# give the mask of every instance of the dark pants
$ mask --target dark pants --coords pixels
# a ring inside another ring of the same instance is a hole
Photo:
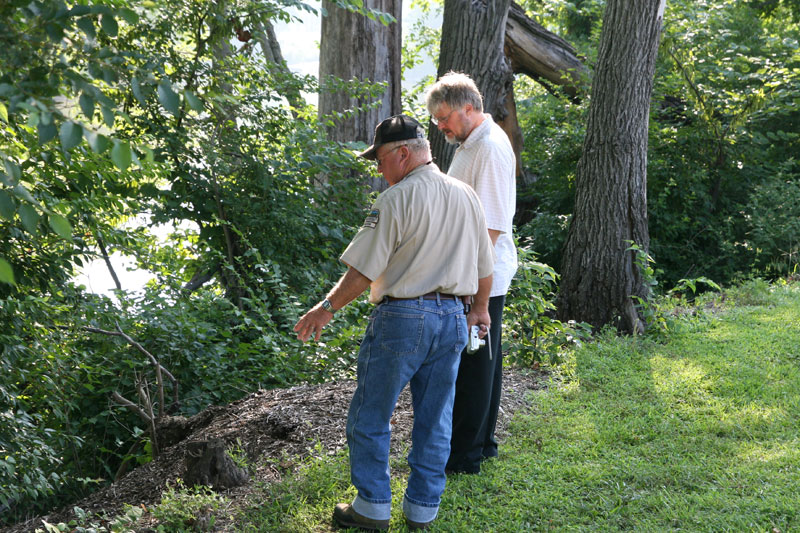
[[[473,354],[462,352],[456,385],[456,390],[453,411],[453,426],[450,455],[447,465],[447,470],[458,472],[476,473],[480,471],[480,464],[483,459],[498,456],[497,443],[494,437],[502,389],[502,377],[501,326],[505,295],[489,298],[489,312],[492,323],[490,329],[490,342]],[[490,344],[492,359],[489,351]]]

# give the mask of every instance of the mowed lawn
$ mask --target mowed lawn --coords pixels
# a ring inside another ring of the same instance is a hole
[[[607,334],[577,350],[553,377],[549,387],[535,393],[531,410],[516,417],[501,447],[501,457],[485,462],[482,474],[450,476],[437,521],[430,531],[463,532],[579,531],[800,532],[800,285],[774,287],[754,300],[760,305],[744,305],[753,298],[696,316],[670,320],[670,332],[656,337],[622,338]],[[244,530],[333,531],[330,515],[334,503],[352,499],[345,456],[309,464],[299,476],[267,491],[256,511],[240,522]],[[391,530],[405,531],[401,508],[404,478],[396,481]],[[403,471],[403,460],[393,465]]]

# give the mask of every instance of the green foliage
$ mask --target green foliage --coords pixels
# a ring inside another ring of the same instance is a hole
[[[152,515],[159,521],[159,530],[171,532],[194,531],[213,531],[217,515],[226,503],[225,499],[207,486],[185,487],[180,479],[176,484],[167,488],[162,494],[161,502],[152,508]]]
[[[781,182],[796,181],[797,167],[791,159],[800,139],[793,130],[799,116],[791,103],[800,95],[800,79],[796,70],[800,29],[783,7],[765,19],[738,3],[678,2],[669,6],[654,93],[648,174],[648,196],[650,216],[651,250],[665,272],[665,281],[672,283],[690,275],[702,274],[725,282],[753,268],[764,269],[790,247],[791,237],[776,249],[751,224],[748,214],[763,207],[758,197],[775,190]],[[771,275],[776,276],[789,265],[773,269]],[[766,253],[759,257],[761,244],[767,244]]]
[[[754,252],[754,269],[770,277],[787,276],[795,273],[800,262],[800,176],[779,170],[776,175],[755,187],[745,215],[747,226],[748,245]],[[794,159],[790,159],[781,167],[789,169],[795,166]]]
[[[212,404],[232,401],[257,388],[318,381],[349,371],[358,319],[337,320],[327,332],[334,348],[301,345],[290,330],[300,310],[323,295],[343,270],[336,260],[369,206],[365,189],[357,175],[372,172],[348,148],[326,141],[313,113],[290,95],[318,91],[317,82],[268,63],[247,44],[237,51],[229,47],[239,28],[251,28],[255,36],[265,22],[290,19],[283,6],[312,9],[298,1],[163,2],[157,3],[98,2],[69,8],[55,0],[0,4],[0,258],[0,339],[2,343],[0,382],[0,489],[3,524],[79,497],[114,478],[125,462],[147,462],[153,451],[141,420],[108,400],[113,392],[135,401],[139,382],[155,383],[151,362],[116,333],[117,326],[159,360],[178,382],[178,414],[191,415]],[[156,278],[140,293],[117,291],[113,298],[94,296],[70,282],[75,272],[101,254],[130,254]],[[174,231],[163,242],[149,233],[147,226],[170,224]],[[209,274],[209,284],[184,288],[196,275]],[[168,381],[166,406],[155,401],[154,408],[174,408]],[[355,89],[345,84],[338,89],[375,92],[372,83]]]
[[[65,532],[76,533],[132,533],[136,530],[135,525],[143,514],[143,508],[127,506],[124,513],[111,519],[88,512],[78,507],[72,508],[76,518],[67,523],[52,524],[43,520],[44,528],[35,529],[35,533],[61,533]]]
[[[563,352],[568,348],[590,338],[592,329],[587,325],[570,322],[566,325],[553,317],[555,309],[554,300],[558,275],[550,266],[536,261],[536,255],[529,245],[518,246],[518,269],[506,298],[504,313],[504,341],[503,351],[509,354],[508,358],[511,363],[526,366],[537,366],[541,363],[555,365],[560,362]]]

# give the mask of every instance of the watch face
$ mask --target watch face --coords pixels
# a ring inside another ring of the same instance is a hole
[[[332,309],[332,305],[329,300],[325,299],[322,303],[321,305],[323,309],[324,309],[327,311],[331,311]]]

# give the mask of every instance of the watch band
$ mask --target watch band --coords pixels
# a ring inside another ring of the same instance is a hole
[[[331,302],[326,298],[321,302],[321,307],[325,310],[333,314],[335,313],[335,311],[332,306]]]

